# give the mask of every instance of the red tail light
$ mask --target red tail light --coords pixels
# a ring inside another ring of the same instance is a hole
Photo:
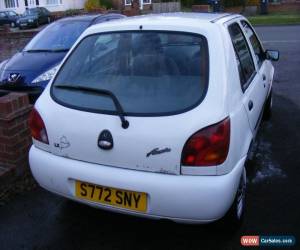
[[[49,144],[48,139],[47,132],[43,121],[41,117],[37,111],[35,110],[37,109],[33,109],[31,112],[29,119],[29,126],[31,131],[32,137],[36,140],[37,140],[46,144]]]
[[[182,165],[187,166],[210,166],[222,164],[226,160],[229,148],[230,136],[230,119],[226,117],[226,119],[218,123],[211,126],[205,128],[192,135],[186,143],[183,150],[182,157]]]

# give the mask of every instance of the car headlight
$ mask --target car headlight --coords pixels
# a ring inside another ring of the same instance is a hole
[[[43,73],[33,80],[32,83],[36,83],[44,81],[48,81],[53,77],[57,70],[59,66],[59,65],[56,66]]]

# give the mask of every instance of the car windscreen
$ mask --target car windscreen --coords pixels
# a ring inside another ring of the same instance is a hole
[[[204,36],[184,32],[146,31],[127,31],[125,32],[116,32],[91,35],[82,40],[63,65],[52,84],[51,94],[55,101],[63,105],[77,109],[92,112],[114,114],[116,109],[112,99],[105,95],[100,96],[89,91],[75,91],[74,87],[82,86],[93,89],[107,90],[114,94],[122,106],[126,115],[145,116],[167,115],[184,112],[198,105],[204,97],[207,89],[208,81],[208,50],[207,41]],[[62,88],[63,85],[70,85],[74,88]]]
[[[74,21],[70,22],[64,21],[59,22],[55,22],[44,29],[33,38],[24,49],[25,51],[44,50],[66,50],[70,48],[81,34],[88,26],[90,22],[82,21]]]
[[[25,10],[25,12],[23,14],[23,16],[35,15],[39,12],[38,11],[37,9],[29,9]]]

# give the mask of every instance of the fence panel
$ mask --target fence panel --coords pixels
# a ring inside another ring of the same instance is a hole
[[[177,12],[181,11],[181,3],[179,2],[164,2],[160,3],[152,3],[152,12],[155,13],[160,13],[173,12]]]

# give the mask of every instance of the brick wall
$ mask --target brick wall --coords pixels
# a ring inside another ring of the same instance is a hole
[[[294,2],[296,3],[291,3],[273,4],[269,4],[268,8],[270,13],[277,12],[299,12],[300,14],[300,2]]]
[[[3,176],[8,175],[11,177],[17,177],[23,174],[28,168],[28,154],[29,148],[32,142],[28,125],[28,118],[32,107],[29,103],[28,96],[22,93],[12,93],[4,95],[0,93],[0,174],[1,184],[3,184]]]

